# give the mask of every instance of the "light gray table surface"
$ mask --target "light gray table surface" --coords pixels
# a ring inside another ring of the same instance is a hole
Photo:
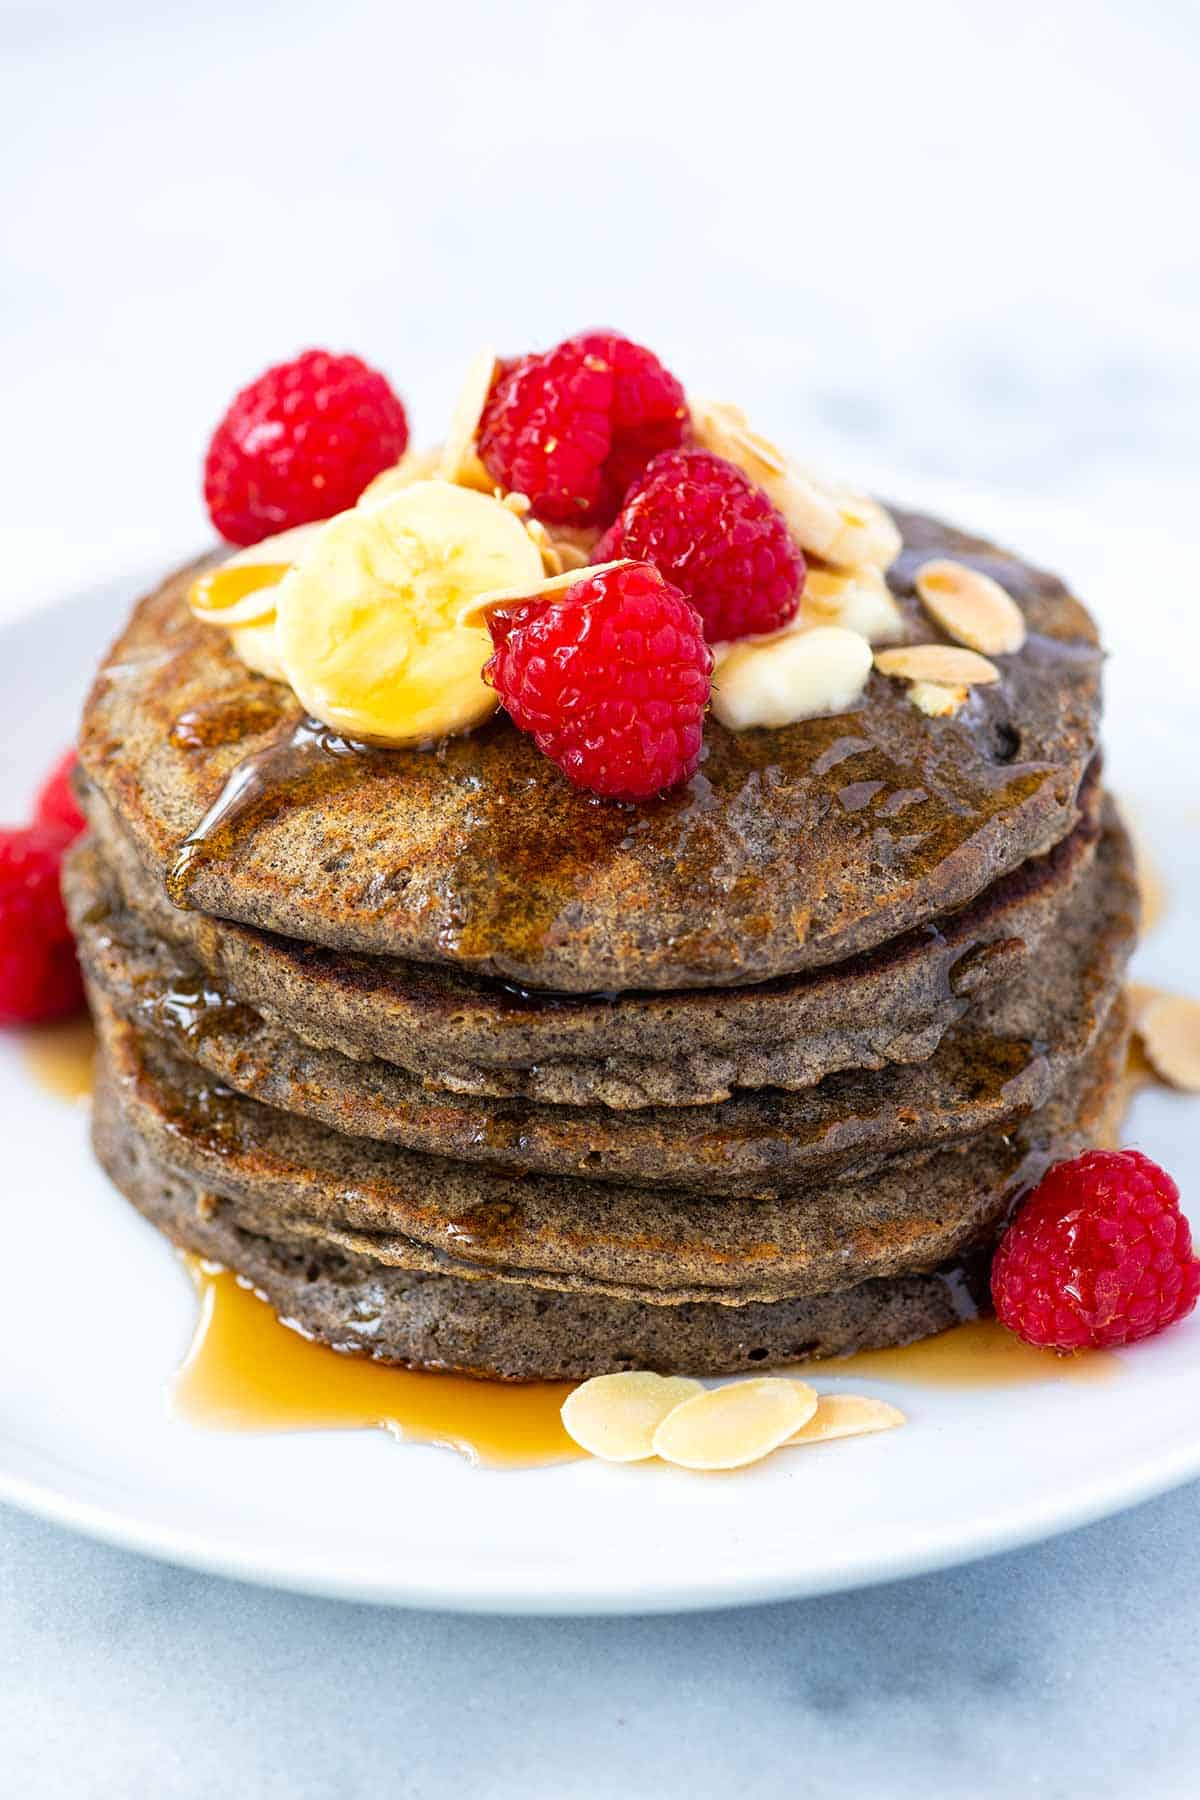
[[[0,1791],[16,1800],[132,1800],[141,1796],[210,1800],[227,1792],[260,1800],[366,1800],[366,1796],[635,1799],[774,1800],[774,1796],[867,1796],[890,1800],[960,1800],[1036,1795],[1052,1800],[1173,1800],[1197,1793],[1200,1744],[1196,1699],[1200,1654],[1200,1487],[1195,1486],[1054,1542],[967,1568],[853,1594],[729,1613],[622,1621],[510,1620],[399,1613],[258,1591],[95,1546],[8,1512],[0,1513]]]
[[[516,348],[603,319],[648,338],[701,387],[745,399],[767,427],[851,469],[882,465],[1063,499],[1094,518],[1193,519],[1200,439],[1197,75],[1200,11],[1191,0],[952,3],[609,5],[283,5],[0,0],[0,282],[7,349],[0,440],[0,614],[204,541],[195,465],[211,422],[238,381],[308,340],[361,350],[393,371],[426,439],[444,418],[457,372],[481,340]],[[12,1800],[360,1796],[935,1796],[1179,1797],[1200,1791],[1200,1488],[1192,1487],[1054,1542],[950,1573],[818,1601],[678,1619],[531,1622],[394,1613],[275,1594],[174,1570],[0,1510],[0,1793]]]

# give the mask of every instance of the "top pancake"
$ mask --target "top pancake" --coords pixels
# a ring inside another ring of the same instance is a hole
[[[708,719],[705,762],[688,786],[652,804],[620,805],[578,792],[502,714],[474,735],[449,740],[434,751],[365,751],[305,725],[291,692],[246,670],[220,630],[192,620],[184,601],[193,570],[182,570],[139,604],[99,675],[85,708],[80,750],[87,771],[132,834],[143,858],[165,875],[176,866],[175,897],[207,912],[324,946],[450,964],[548,991],[589,992],[738,985],[832,964],[969,901],[993,880],[1059,841],[1075,824],[1077,791],[1097,740],[1100,658],[1093,622],[1057,579],[935,521],[899,513],[906,548],[888,578],[921,641],[940,638],[911,592],[913,571],[930,556],[949,555],[992,573],[1022,606],[1031,636],[994,685],[977,689],[958,718],[931,721],[909,703],[903,684],[875,675],[853,711],[783,729],[732,734]],[[180,865],[179,852],[239,766],[238,794]]]

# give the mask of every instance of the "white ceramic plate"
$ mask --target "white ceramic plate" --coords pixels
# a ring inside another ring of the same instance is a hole
[[[1200,1473],[1200,1319],[1126,1355],[1118,1381],[953,1390],[854,1380],[903,1404],[913,1422],[900,1433],[781,1456],[737,1477],[698,1477],[652,1465],[620,1470],[590,1462],[520,1473],[474,1470],[449,1451],[397,1445],[380,1433],[255,1437],[206,1434],[169,1420],[162,1393],[188,1339],[195,1309],[186,1279],[166,1246],[109,1187],[89,1158],[85,1113],[38,1091],[11,1040],[0,1043],[0,1103],[6,1123],[4,1271],[0,1281],[0,1496],[77,1529],[181,1563],[279,1586],[388,1603],[516,1612],[616,1612],[687,1608],[821,1592],[916,1572],[1020,1544],[1102,1515]],[[1173,912],[1140,954],[1143,977],[1200,993],[1200,799],[1194,777],[1198,594],[1179,588],[1186,555],[1162,549],[1160,580],[1142,541],[1121,542],[1042,507],[982,500],[964,515],[1068,569],[1099,610],[1115,654],[1110,679],[1109,769],[1168,870]],[[137,584],[128,582],[11,623],[0,635],[0,699],[9,739],[0,785],[0,816],[21,816],[35,781],[68,738],[87,676]],[[1166,1163],[1194,1198],[1200,1191],[1197,1103],[1155,1091],[1138,1100],[1130,1136]]]

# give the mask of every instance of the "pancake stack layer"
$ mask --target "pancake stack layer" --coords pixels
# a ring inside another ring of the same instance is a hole
[[[929,719],[878,673],[853,712],[735,736],[709,721],[706,762],[686,789],[641,807],[577,793],[503,717],[432,752],[364,750],[303,719],[289,690],[252,673],[185,606],[189,569],[140,603],[98,677],[84,714],[81,795],[92,829],[71,856],[66,889],[101,1037],[95,1148],[119,1188],[172,1239],[245,1275],[285,1319],[323,1341],[388,1361],[526,1380],[642,1366],[703,1375],[904,1342],[939,1330],[985,1303],[990,1252],[1015,1202],[1047,1166],[1108,1132],[1126,1049],[1121,985],[1138,915],[1129,844],[1099,787],[1099,652],[1090,618],[1055,579],[933,521],[899,514],[906,545],[888,580],[917,637],[935,636],[912,591],[913,570],[930,555],[952,556],[998,578],[1026,613],[1028,641],[953,719]]]

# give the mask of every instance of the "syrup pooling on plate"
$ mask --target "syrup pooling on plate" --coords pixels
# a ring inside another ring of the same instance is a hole
[[[965,1321],[948,1331],[903,1348],[859,1352],[842,1362],[807,1366],[814,1372],[884,1381],[900,1385],[908,1383],[958,1389],[1001,1387],[1059,1381],[1092,1383],[1112,1380],[1122,1372],[1119,1358],[1110,1352],[1091,1351],[1063,1357],[1024,1344],[991,1317]]]
[[[582,1456],[561,1425],[560,1409],[573,1383],[507,1383],[408,1370],[379,1364],[316,1344],[280,1323],[268,1305],[227,1271],[188,1256],[187,1263],[200,1298],[201,1313],[188,1357],[170,1387],[171,1404],[176,1417],[208,1429],[279,1432],[386,1428],[402,1441],[451,1447],[478,1464],[495,1467],[548,1466]]]
[[[87,1099],[92,1094],[95,1047],[95,1035],[90,1017],[86,1015],[30,1029],[25,1035],[22,1048],[25,1065],[38,1087],[57,1098],[72,1102]]]
[[[169,1387],[174,1416],[203,1429],[272,1433],[383,1428],[403,1442],[448,1446],[483,1466],[517,1468],[548,1466],[576,1459],[582,1454],[561,1425],[560,1410],[575,1382],[511,1383],[400,1369],[332,1350],[283,1325],[265,1302],[230,1272],[191,1256],[184,1258],[200,1299],[200,1315],[188,1356]],[[893,1383],[971,1388],[1110,1379],[1121,1369],[1117,1357],[1097,1352],[1063,1359],[1022,1345],[992,1320],[973,1320],[912,1347],[796,1366],[811,1379],[862,1377]]]

